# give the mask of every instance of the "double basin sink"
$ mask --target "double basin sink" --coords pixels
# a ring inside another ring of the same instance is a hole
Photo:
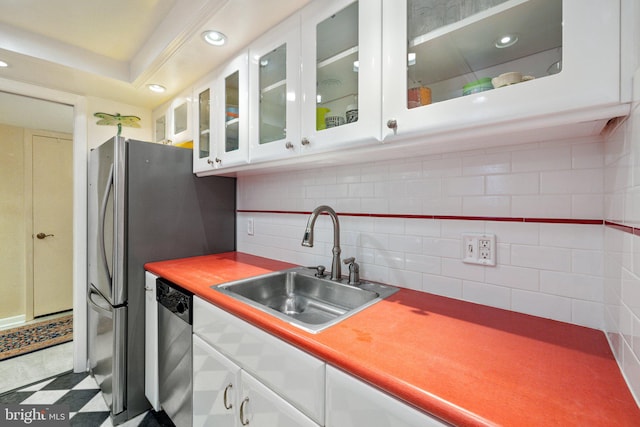
[[[399,288],[364,281],[355,286],[347,284],[348,280],[334,281],[325,276],[317,277],[315,269],[300,267],[290,269],[210,287],[211,288],[274,316],[308,332],[316,333],[340,322],[350,316],[397,292]]]

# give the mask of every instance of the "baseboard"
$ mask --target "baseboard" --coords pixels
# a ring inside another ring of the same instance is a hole
[[[0,329],[5,329],[9,327],[16,326],[18,326],[24,324],[26,320],[26,316],[24,314],[22,315],[9,317],[1,319],[0,320]]]

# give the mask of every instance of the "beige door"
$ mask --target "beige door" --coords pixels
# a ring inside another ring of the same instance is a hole
[[[73,303],[72,259],[73,203],[73,145],[71,139],[34,134],[32,136],[32,150],[33,244],[33,316],[35,317],[72,309]]]

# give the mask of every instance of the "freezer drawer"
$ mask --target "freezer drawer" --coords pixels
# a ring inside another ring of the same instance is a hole
[[[126,384],[126,340],[127,306],[113,308],[94,288],[90,288],[87,296],[88,302],[89,352],[90,370],[100,388],[113,417],[115,418],[125,410]]]

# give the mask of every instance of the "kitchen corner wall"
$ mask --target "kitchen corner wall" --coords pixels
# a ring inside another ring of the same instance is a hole
[[[330,221],[325,215],[318,220],[315,248],[304,248],[300,244],[309,211],[321,204],[329,204],[340,214],[342,257],[356,256],[363,278],[600,329],[603,325],[603,263],[604,141],[598,138],[528,144],[376,163],[313,169],[303,171],[240,177],[238,181],[238,250],[303,265],[331,265],[332,230]],[[497,266],[490,267],[466,264],[461,261],[463,232],[495,233],[498,245]],[[247,224],[250,218],[254,221],[254,235],[247,235]]]
[[[613,134],[607,138],[605,146],[605,216],[607,223],[605,230],[604,294],[605,312],[605,323],[604,327],[617,360],[637,401],[640,401],[640,106],[640,69],[634,77],[634,103],[629,118],[619,126]]]

